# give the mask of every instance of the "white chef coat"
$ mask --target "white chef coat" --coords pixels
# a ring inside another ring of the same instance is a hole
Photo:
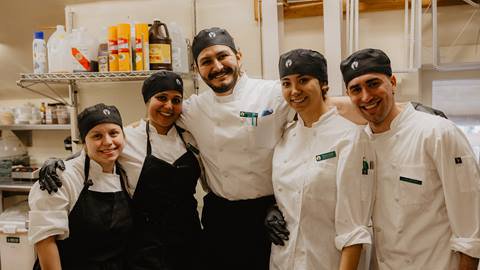
[[[301,118],[286,130],[282,139],[275,148],[273,159],[273,186],[277,203],[285,218],[290,235],[284,246],[272,245],[270,269],[301,270],[327,270],[338,269],[341,254],[339,250],[346,246],[365,243],[371,244],[371,236],[368,227],[372,205],[372,194],[374,182],[374,173],[372,169],[367,170],[368,174],[361,174],[364,162],[369,166],[374,163],[374,154],[368,146],[368,139],[361,126],[356,125],[339,115],[336,108],[332,108],[310,127],[305,127]],[[364,269],[360,265],[358,269]]]
[[[289,108],[283,98],[279,81],[251,79],[244,74],[239,79],[231,94],[227,96],[216,96],[213,91],[208,91],[201,94],[192,96],[184,102],[179,124],[191,132],[198,144],[206,175],[209,188],[217,195],[230,200],[253,199],[272,194],[271,172],[273,149],[280,138],[286,124]]]
[[[76,203],[84,186],[85,177],[84,170],[85,153],[82,149],[80,156],[65,162],[65,171],[56,170],[62,182],[62,187],[57,191],[50,194],[40,189],[40,186],[38,181],[33,185],[30,191],[28,200],[30,208],[29,217],[30,221],[28,235],[29,241],[34,244],[42,240],[55,235],[58,240],[62,240],[68,238],[69,234],[69,224],[68,217]],[[89,187],[89,190],[99,192],[116,192],[122,190],[120,176],[114,173],[104,173],[101,165],[90,159],[89,178],[93,180],[93,185]]]
[[[377,179],[375,201],[373,215],[375,246],[379,269],[426,270],[458,270],[458,251],[473,257],[480,257],[480,179],[479,168],[475,161],[472,150],[465,136],[451,121],[415,110],[409,102],[400,114],[392,121],[390,130],[375,135],[367,125],[366,130],[371,139],[377,157]]]
[[[127,127],[124,129],[126,140],[126,144],[122,153],[119,158],[119,162],[123,167],[127,175],[129,184],[127,188],[130,194],[133,195],[135,189],[139,179],[147,151],[146,121],[142,119],[137,127]],[[152,150],[152,154],[156,157],[172,164],[187,151],[185,145],[182,140],[175,127],[173,127],[164,135],[158,133],[154,126],[149,123],[150,127],[149,133]]]

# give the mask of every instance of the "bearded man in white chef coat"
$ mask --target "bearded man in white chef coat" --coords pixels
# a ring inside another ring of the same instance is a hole
[[[369,122],[366,128],[378,161],[376,165],[377,177],[373,215],[374,232],[376,255],[379,269],[426,270],[476,270],[480,253],[480,173],[472,149],[463,133],[450,121],[443,118],[416,111],[410,103],[401,105],[395,104],[396,78],[392,74],[390,60],[383,51],[376,49],[365,49],[356,52],[341,62],[340,66],[349,97],[363,117]]]

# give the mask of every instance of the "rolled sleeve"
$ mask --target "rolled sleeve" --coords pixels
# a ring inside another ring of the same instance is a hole
[[[30,211],[29,213],[30,225],[28,235],[29,241],[34,244],[42,240],[55,235],[57,236],[57,239],[62,240],[68,237],[69,232],[68,219],[68,215],[67,211]]]
[[[359,226],[350,231],[350,232],[338,235],[335,238],[335,245],[337,249],[341,251],[344,247],[350,246],[358,244],[371,244],[372,240],[371,234],[369,228],[365,226]]]
[[[452,250],[457,251],[472,257],[479,258],[480,258],[480,240],[478,239],[466,238],[452,238],[450,242]]]
[[[28,238],[31,243],[34,244],[55,234],[59,240],[67,238],[69,234],[68,216],[70,211],[70,198],[71,188],[68,182],[63,179],[62,183],[65,184],[57,192],[50,194],[47,192],[40,189],[38,182],[34,184],[29,194],[29,198],[28,199],[30,208],[29,217],[30,222],[29,225]]]

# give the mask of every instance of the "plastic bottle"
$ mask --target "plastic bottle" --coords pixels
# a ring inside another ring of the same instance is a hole
[[[109,63],[109,70],[110,72],[114,71],[118,71],[119,67],[118,58],[118,45],[117,30],[117,26],[111,26],[109,27],[108,28],[108,43]]]
[[[46,73],[47,71],[47,53],[46,44],[44,38],[44,33],[40,31],[34,33],[33,48],[33,61],[34,73],[37,74]]]
[[[150,66],[150,70],[158,70],[163,69],[172,70],[172,54],[171,41],[166,24],[165,24],[158,20],[155,20],[149,32],[149,52]]]
[[[87,33],[85,28],[81,27],[77,30],[73,29],[71,39],[71,52],[73,64],[73,71],[91,71],[91,61],[96,59],[98,52],[98,41],[92,37]]]
[[[180,27],[173,21],[168,27],[170,31],[172,40],[172,65],[173,71],[183,73],[189,73],[188,52],[186,40],[184,36]]]
[[[46,124],[46,109],[45,102],[41,102],[40,108],[41,120],[41,124]]]
[[[56,30],[49,38],[47,43],[48,53],[48,69],[50,73],[63,72],[72,72],[71,60],[70,51],[70,45],[67,33],[66,33],[63,25],[57,25]]]

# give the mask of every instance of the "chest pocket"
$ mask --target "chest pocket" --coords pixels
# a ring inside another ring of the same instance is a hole
[[[307,180],[305,189],[306,191],[306,195],[312,199],[317,200],[336,201],[336,180],[337,158],[332,158],[326,160],[318,161],[314,161],[315,163],[312,169],[313,170],[308,180]]]
[[[278,129],[275,120],[275,113],[261,117],[260,114],[256,120],[256,125],[248,126],[249,132],[249,138],[251,143],[254,147],[263,148],[273,149],[280,137],[280,132],[276,130]]]
[[[416,205],[425,204],[428,200],[431,188],[431,183],[433,175],[433,170],[424,165],[399,165],[395,180],[396,184],[395,195],[400,205]]]

